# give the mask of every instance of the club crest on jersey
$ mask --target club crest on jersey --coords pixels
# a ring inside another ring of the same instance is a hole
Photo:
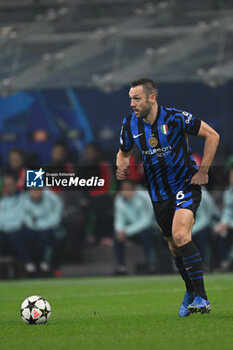
[[[166,135],[168,132],[168,125],[167,124],[165,125],[161,125],[161,132]]]
[[[151,137],[148,141],[150,146],[152,147],[156,147],[158,145],[158,141],[157,138],[153,137]]]

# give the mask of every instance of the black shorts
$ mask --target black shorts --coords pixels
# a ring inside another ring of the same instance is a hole
[[[201,199],[201,187],[197,185],[185,185],[182,189],[177,192],[174,196],[166,200],[159,202],[152,202],[156,219],[159,226],[164,236],[168,237],[172,236],[172,228],[173,218],[176,210],[181,209],[188,209],[192,211],[195,219],[196,212],[200,203]]]

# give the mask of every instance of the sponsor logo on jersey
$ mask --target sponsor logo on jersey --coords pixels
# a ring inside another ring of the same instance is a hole
[[[141,133],[137,135],[133,135],[133,137],[134,139],[139,137],[144,134],[142,133]]]
[[[178,206],[188,201],[185,201],[187,200],[177,203],[177,207]]]
[[[164,156],[169,154],[170,152],[171,154],[172,148],[171,146],[167,146],[167,147],[160,148],[156,148],[143,151],[142,149],[142,154],[145,155],[156,155],[158,157],[164,157]]]

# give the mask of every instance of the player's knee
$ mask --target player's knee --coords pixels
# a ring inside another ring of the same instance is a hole
[[[178,247],[185,245],[187,242],[188,244],[189,239],[188,238],[188,233],[182,228],[180,228],[173,231],[173,239],[177,247]]]

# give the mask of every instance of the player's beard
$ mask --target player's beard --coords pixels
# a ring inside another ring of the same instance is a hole
[[[152,107],[148,101],[147,100],[145,104],[140,112],[140,113],[137,117],[140,119],[146,119],[150,112]]]

